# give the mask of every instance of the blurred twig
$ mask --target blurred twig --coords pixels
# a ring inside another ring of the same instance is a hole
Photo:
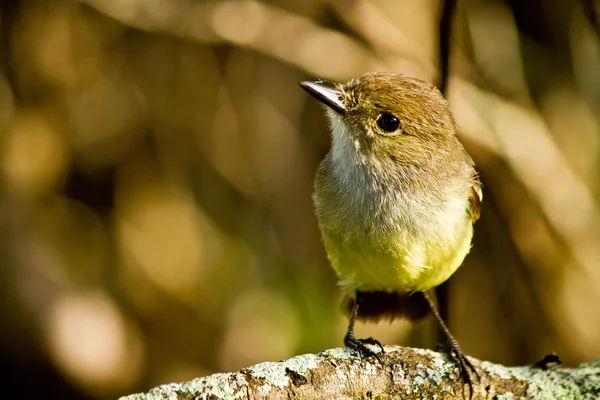
[[[332,349],[317,355],[308,354],[277,363],[273,362],[258,364],[235,373],[217,374],[188,382],[165,385],[152,389],[146,394],[137,394],[122,398],[123,400],[164,399],[170,398],[185,399],[234,399],[238,398],[257,399],[307,399],[326,398],[347,399],[370,398],[399,398],[410,399],[433,398],[442,395],[444,399],[463,399],[467,390],[458,376],[455,366],[438,353],[408,348],[395,347],[387,348],[383,357],[384,365],[359,359],[352,355],[348,349]],[[552,369],[545,367],[507,367],[471,359],[481,375],[481,381],[474,388],[473,398],[579,398],[583,392],[588,396],[600,395],[600,387],[595,383],[600,375],[600,363],[582,365],[576,369]]]
[[[439,26],[439,51],[440,75],[438,87],[443,94],[446,94],[450,60],[450,54],[453,22],[456,5],[456,0],[444,0]]]
[[[599,37],[600,37],[600,24],[593,0],[581,0],[584,14],[592,26]]]
[[[438,88],[444,96],[447,94],[447,87],[449,70],[451,46],[452,30],[456,0],[445,0],[443,3],[438,32],[439,32],[439,79]],[[449,324],[449,282],[445,282],[435,289],[436,296],[438,300],[438,304],[439,312],[443,319]],[[441,327],[438,326],[438,338],[444,337]]]
[[[0,65],[11,87],[13,96],[19,101],[20,92],[16,86],[16,73],[13,62],[12,30],[19,14],[21,3],[19,0],[5,0],[0,5]]]

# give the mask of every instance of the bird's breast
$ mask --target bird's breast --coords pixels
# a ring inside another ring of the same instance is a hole
[[[335,176],[335,172],[327,158],[321,165],[315,184],[315,208],[327,253],[342,286],[349,290],[379,290],[409,292],[415,290],[426,290],[443,282],[456,270],[469,250],[472,234],[472,226],[467,216],[467,200],[456,196],[450,196],[446,199],[433,196],[425,190],[419,190],[374,182],[367,172],[358,170],[348,173],[349,181]]]

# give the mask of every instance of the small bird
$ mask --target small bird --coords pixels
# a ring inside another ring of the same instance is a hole
[[[416,320],[432,313],[446,335],[449,355],[457,364],[472,390],[472,381],[468,368],[478,374],[442,320],[428,291],[446,281],[459,267],[470,250],[474,223],[479,217],[482,198],[481,185],[472,160],[456,136],[456,126],[447,102],[434,86],[424,81],[396,73],[368,73],[343,83],[301,82],[300,86],[324,105],[332,133],[332,148],[320,164],[315,181],[314,206],[328,257],[339,279],[340,286],[347,291],[349,322],[344,344],[365,356],[380,357],[365,344],[383,346],[374,338],[358,339],[354,333],[355,320],[403,317]]]

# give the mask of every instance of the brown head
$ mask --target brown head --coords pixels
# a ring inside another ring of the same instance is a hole
[[[417,169],[432,167],[439,163],[448,163],[452,158],[461,163],[466,162],[470,164],[470,160],[455,137],[455,124],[447,102],[434,86],[424,81],[395,73],[369,73],[340,84],[330,84],[320,81],[299,83],[305,90],[324,104],[332,126],[333,137],[332,160],[345,168],[353,164],[363,164],[380,170],[384,173],[390,168],[408,167]]]

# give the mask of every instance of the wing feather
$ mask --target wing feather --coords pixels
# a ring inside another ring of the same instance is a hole
[[[481,210],[481,205],[483,198],[481,183],[477,179],[473,184],[471,188],[469,199],[469,207],[468,211],[471,218],[472,223],[475,223],[479,219]]]

